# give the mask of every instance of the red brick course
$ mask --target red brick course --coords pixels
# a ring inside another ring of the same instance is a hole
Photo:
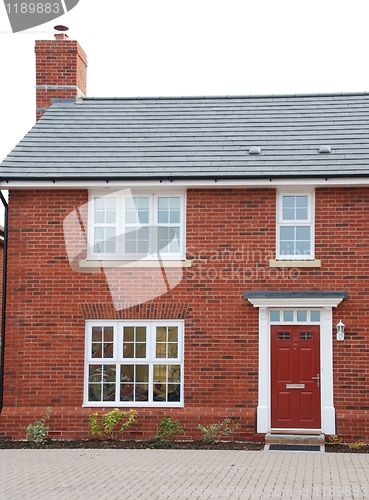
[[[169,415],[179,419],[185,430],[184,438],[199,438],[198,423],[218,422],[229,416],[242,424],[234,435],[234,439],[262,439],[255,433],[258,383],[258,311],[242,298],[244,290],[339,290],[348,292],[350,298],[333,311],[333,324],[341,319],[347,324],[345,342],[333,341],[334,395],[337,414],[337,433],[346,439],[368,441],[368,384],[369,370],[367,358],[368,293],[369,188],[318,188],[316,192],[315,246],[317,259],[321,259],[322,268],[277,269],[269,267],[269,259],[275,258],[276,224],[276,193],[274,189],[230,189],[188,190],[186,228],[187,258],[192,260],[192,267],[183,269],[183,278],[177,286],[153,301],[121,311],[115,311],[104,272],[82,273],[70,268],[64,240],[63,221],[70,212],[87,202],[87,190],[12,190],[9,196],[9,258],[7,292],[7,315],[4,372],[4,406],[0,419],[0,435],[23,439],[26,433],[21,427],[40,417],[49,405],[52,409],[51,426],[55,436],[63,438],[89,438],[88,417],[96,408],[82,408],[84,360],[85,320],[89,318],[185,319],[184,408],[138,408],[139,421],[126,435],[143,438],[152,437],[162,416]]]

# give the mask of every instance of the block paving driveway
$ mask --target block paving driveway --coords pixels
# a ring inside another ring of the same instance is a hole
[[[369,454],[348,454],[309,452],[171,450],[98,450],[90,449],[38,450],[0,450],[0,500],[104,499],[108,500],[121,499],[214,499],[221,498],[244,499],[369,499]]]

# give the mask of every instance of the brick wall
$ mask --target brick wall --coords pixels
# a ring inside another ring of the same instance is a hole
[[[218,422],[229,416],[242,424],[235,435],[235,439],[264,439],[255,433],[258,371],[258,311],[242,298],[244,290],[345,290],[350,296],[333,313],[334,325],[341,318],[347,325],[345,342],[334,342],[334,390],[338,434],[348,439],[368,440],[368,385],[369,369],[366,362],[369,312],[367,307],[368,285],[368,230],[369,189],[364,188],[316,189],[316,258],[322,261],[322,268],[277,269],[269,267],[269,259],[275,257],[275,189],[239,189],[189,190],[187,194],[187,257],[192,260],[192,267],[183,270],[185,276],[177,286],[153,301],[121,311],[115,311],[106,279],[102,272],[82,273],[70,268],[64,241],[63,220],[70,212],[87,202],[87,192],[82,190],[9,191],[9,253],[7,323],[5,354],[4,408],[0,418],[0,434],[24,439],[25,433],[20,427],[40,417],[48,406],[52,407],[51,425],[54,436],[62,438],[89,438],[88,418],[95,408],[82,408],[85,329],[85,318],[185,318],[185,408],[138,408],[139,421],[130,431],[133,437],[152,437],[162,417],[168,415],[178,418],[185,429],[184,439],[199,438],[198,423]]]

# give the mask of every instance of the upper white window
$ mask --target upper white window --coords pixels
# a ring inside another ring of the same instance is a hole
[[[134,193],[128,189],[109,194],[90,193],[89,200],[89,257],[103,259],[128,259],[159,258],[184,258],[185,222],[185,197],[183,192],[169,193]]]
[[[299,193],[289,192],[279,192],[277,196],[277,258],[293,260],[314,259],[314,196],[313,192],[303,192]]]

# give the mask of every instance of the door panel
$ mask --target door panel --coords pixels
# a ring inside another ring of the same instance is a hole
[[[320,429],[321,424],[320,405],[320,389],[319,385],[320,367],[320,327],[315,325],[276,325],[271,327],[271,414],[272,428],[289,428]]]

